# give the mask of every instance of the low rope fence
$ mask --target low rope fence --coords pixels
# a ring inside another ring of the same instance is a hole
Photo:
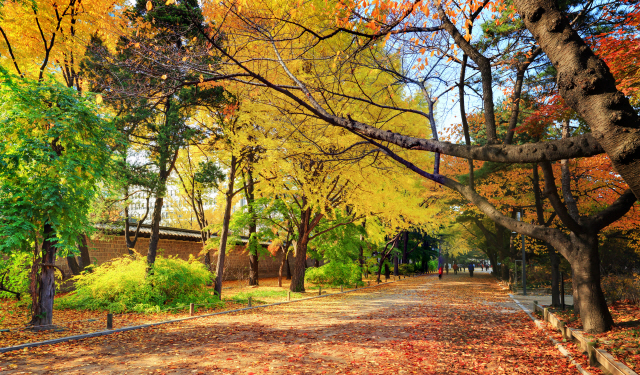
[[[47,327],[57,327],[85,322],[94,322],[105,321],[104,326],[106,330],[58,338],[37,342],[26,343],[13,346],[5,347],[0,348],[0,353],[24,349],[26,348],[59,343],[93,337],[108,335],[114,333],[150,327],[158,325],[179,322],[193,319],[237,312],[253,309],[279,305],[348,293],[364,289],[374,288],[381,285],[387,285],[403,279],[401,276],[391,281],[384,282],[377,280],[373,286],[370,281],[363,287],[346,290],[341,285],[340,292],[332,293],[322,292],[322,285],[318,289],[318,295],[304,298],[291,299],[291,291],[287,292],[286,301],[264,304],[260,304],[253,306],[253,296],[249,296],[247,300],[247,307],[198,315],[195,315],[195,308],[199,306],[206,306],[219,304],[220,303],[204,303],[196,304],[192,303],[188,305],[174,307],[161,311],[165,312],[176,309],[189,309],[189,316],[162,321],[127,325],[114,329],[113,326],[114,318],[122,317],[126,315],[132,315],[136,313],[125,313],[117,314],[107,313],[106,316],[63,322],[56,322],[56,324],[35,327],[31,326],[24,326],[4,329],[0,330],[0,338],[2,333],[17,331],[38,330],[46,330]],[[424,274],[414,274],[403,278],[410,278],[426,275]]]

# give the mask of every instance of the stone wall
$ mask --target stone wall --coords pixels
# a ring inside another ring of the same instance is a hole
[[[102,237],[87,240],[91,262],[100,265],[114,258],[128,254],[124,236],[100,236]],[[247,279],[249,271],[249,259],[248,254],[244,249],[244,245],[239,245],[228,251],[225,260],[225,280]],[[158,246],[158,254],[165,256],[177,255],[181,259],[188,259],[191,254],[198,256],[202,250],[202,243],[194,241],[185,241],[160,238]],[[277,277],[282,254],[278,252],[275,257],[268,255],[261,255],[259,261],[259,278],[266,278]],[[135,250],[142,255],[146,255],[149,243],[149,238],[139,238],[135,246]],[[55,263],[63,268],[66,274],[71,275],[65,258],[61,258]],[[210,250],[211,257],[214,267],[217,260],[217,250]],[[308,258],[307,265],[312,266],[314,261]],[[290,265],[293,266],[292,260],[290,256]]]

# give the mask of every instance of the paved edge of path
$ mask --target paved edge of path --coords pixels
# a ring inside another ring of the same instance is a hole
[[[571,363],[575,365],[577,370],[584,375],[590,375],[590,373],[583,368],[580,364],[575,361],[573,357],[563,345],[548,334],[546,332],[544,325],[542,321],[533,316],[531,310],[527,308],[511,294],[508,294],[511,299],[530,317],[535,324],[538,329],[542,331],[545,335],[556,347],[561,354],[570,359]]]
[[[28,348],[61,343],[71,341],[102,336],[160,325],[174,323],[207,317],[221,315],[250,310],[304,301],[349,293],[365,289],[375,288],[382,285],[388,285],[402,280],[394,280],[396,281],[383,282],[375,285],[358,288],[336,293],[326,294],[310,297],[288,301],[278,302],[270,304],[260,305],[231,310],[181,318],[145,324],[95,332],[84,334],[64,337],[37,342],[27,343],[14,346],[0,348],[0,353],[20,350]],[[426,275],[418,275],[410,278],[428,276]]]

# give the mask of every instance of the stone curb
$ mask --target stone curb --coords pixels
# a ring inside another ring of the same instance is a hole
[[[576,368],[581,374],[586,375],[590,375],[590,373],[581,367],[583,366],[576,362],[567,349],[559,342],[550,336],[545,333],[548,339],[553,342],[562,355],[570,359],[571,363],[576,366]],[[513,301],[533,320],[537,328],[544,332],[545,328],[543,322],[538,319],[532,315],[532,311],[524,307],[512,294],[508,294]]]
[[[0,348],[0,353],[4,353],[28,348],[54,344],[83,339],[108,335],[116,333],[151,327],[159,325],[179,322],[206,317],[233,313],[243,311],[298,302],[319,298],[349,293],[360,290],[373,288],[397,282],[402,280],[395,280],[374,285],[330,294],[326,294],[289,301],[286,301],[231,310],[181,318],[164,321],[145,324],[95,332],[91,333],[64,337],[37,342],[21,344],[14,346]],[[421,276],[412,276],[416,278]]]
[[[534,311],[539,311],[543,313],[544,319],[553,327],[559,331],[566,340],[572,340],[577,342],[580,349],[588,355],[590,362],[594,364],[598,363],[601,367],[613,375],[639,375],[624,364],[618,361],[610,354],[604,350],[595,348],[593,343],[586,339],[582,331],[568,327],[555,315],[546,308],[534,303]]]

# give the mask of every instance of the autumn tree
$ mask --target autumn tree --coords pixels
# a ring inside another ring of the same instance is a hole
[[[73,88],[78,96],[85,88],[79,73],[79,63],[86,47],[86,41],[94,30],[118,23],[110,17],[118,14],[118,3],[98,3],[85,6],[76,0],[57,2],[44,0],[31,3],[16,1],[3,1],[0,22],[0,33],[2,37],[0,45],[0,64],[26,80],[24,85],[7,83],[6,89],[13,87],[15,95],[28,87],[43,103],[23,102],[24,114],[32,117],[22,117],[20,121],[33,121],[35,110],[46,103],[51,107],[41,113],[45,115],[53,115],[56,108],[69,108],[71,113],[87,116],[93,111],[82,98],[74,97],[71,92],[62,90],[49,79],[53,76],[69,88]],[[55,292],[53,263],[56,257],[56,249],[70,250],[69,243],[57,244],[63,232],[66,241],[70,232],[64,232],[53,213],[42,217],[42,230],[35,237],[42,236],[42,250],[34,249],[34,263],[31,276],[32,310],[32,325],[50,325],[52,317],[53,299]],[[73,138],[62,139],[54,136],[49,138],[49,151],[41,148],[42,153],[53,152],[62,160],[71,160],[78,156],[72,149]],[[62,136],[66,132],[82,126],[72,121],[66,123],[59,118],[41,117],[42,122],[50,121],[52,126],[45,130]],[[84,260],[88,258],[86,246],[80,241],[82,232],[77,234],[73,242],[78,242]],[[106,143],[111,138],[107,137],[95,144],[101,151],[95,158],[104,157]],[[83,215],[88,214],[83,205],[75,212],[79,221],[83,221]],[[91,187],[86,185],[78,193],[88,198]],[[67,257],[71,269],[78,268],[74,257]],[[55,103],[55,99],[68,100],[68,103]],[[51,189],[62,188],[62,185],[51,185]],[[100,173],[96,173],[99,178],[87,180],[94,183],[99,179]],[[94,125],[105,126],[103,122],[97,121]],[[38,131],[23,136],[36,136]],[[31,109],[24,107],[25,104],[34,105]],[[58,191],[60,198],[66,194],[62,191]],[[33,138],[34,144],[39,143],[38,138]],[[36,84],[42,84],[39,92]],[[102,130],[96,129],[94,135]]]

